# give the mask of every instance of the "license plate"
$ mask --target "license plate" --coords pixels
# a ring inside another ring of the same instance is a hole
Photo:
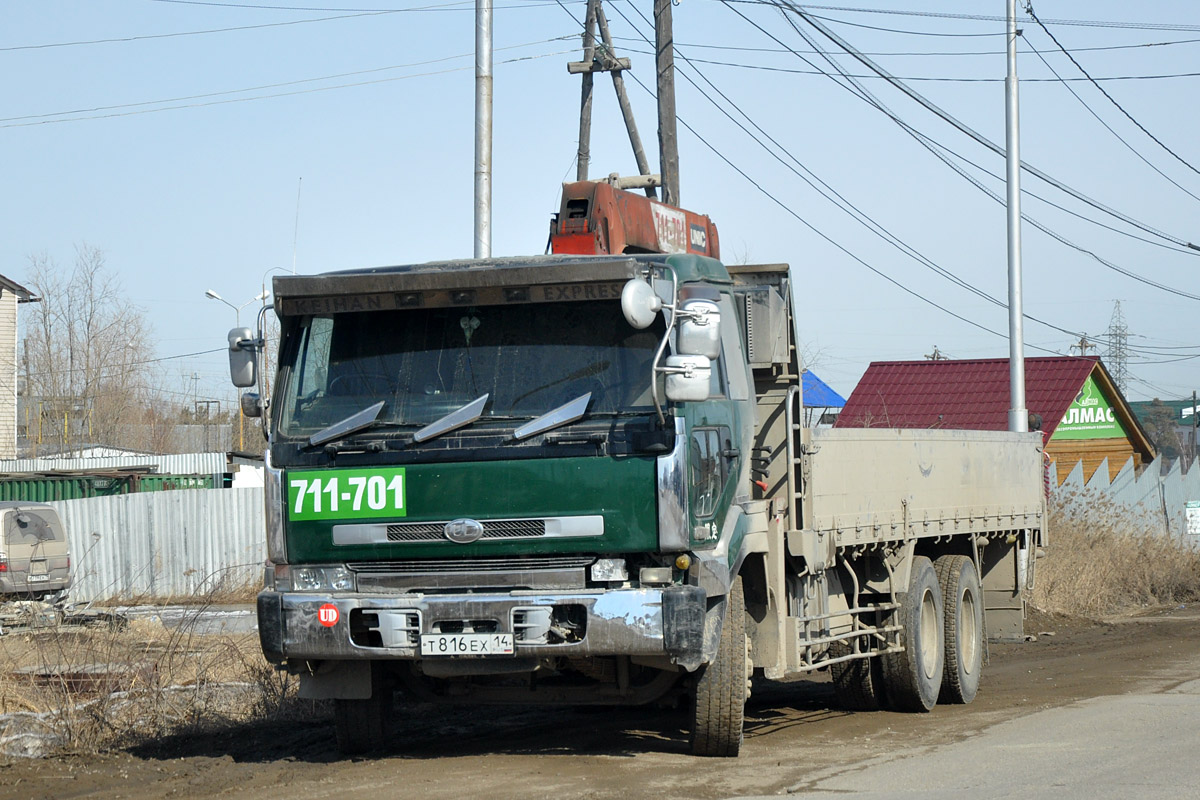
[[[43,574],[32,574],[28,576],[27,581],[28,583],[45,582],[49,580],[49,575]]]
[[[421,654],[425,656],[471,656],[512,655],[514,650],[512,633],[463,633],[461,634],[425,634],[421,636]]]

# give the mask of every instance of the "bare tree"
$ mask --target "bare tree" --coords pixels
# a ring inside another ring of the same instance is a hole
[[[159,372],[147,359],[145,344],[154,340],[143,311],[124,297],[119,279],[109,271],[102,251],[85,243],[77,246],[74,267],[66,270],[45,254],[30,256],[28,285],[44,300],[30,309],[25,320],[24,356],[25,360],[28,438],[41,450],[72,450],[87,443],[161,452],[167,451],[172,425],[162,409]]]

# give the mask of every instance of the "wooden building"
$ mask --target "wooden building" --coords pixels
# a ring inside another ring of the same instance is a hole
[[[1112,475],[1131,458],[1138,473],[1156,456],[1153,444],[1098,357],[1038,357],[1025,359],[1026,405],[1030,413],[1030,429],[1042,431],[1050,460],[1057,462],[1060,481],[1081,460],[1087,481],[1107,457]],[[1006,430],[1010,405],[1009,360],[998,359],[872,362],[847,401],[835,426]]]

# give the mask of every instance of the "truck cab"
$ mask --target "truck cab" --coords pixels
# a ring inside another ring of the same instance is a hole
[[[427,699],[505,701],[536,686],[545,694],[588,703],[645,702],[680,692],[680,679],[712,659],[718,633],[705,619],[728,587],[710,575],[728,576],[739,542],[723,532],[748,530],[751,487],[747,451],[753,428],[751,377],[736,329],[732,281],[720,262],[699,256],[549,256],[544,258],[442,263],[305,277],[277,276],[274,287],[281,330],[278,375],[268,414],[268,585],[258,601],[263,648],[270,658],[300,674],[303,694],[339,700],[339,736],[351,750],[363,717],[379,729],[395,686]]]

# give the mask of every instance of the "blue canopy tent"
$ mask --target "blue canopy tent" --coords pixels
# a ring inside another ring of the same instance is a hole
[[[811,410],[820,408],[823,412],[829,409],[840,409],[845,406],[846,400],[825,383],[810,370],[803,370],[802,377],[803,401],[805,408],[805,426],[812,425]]]

